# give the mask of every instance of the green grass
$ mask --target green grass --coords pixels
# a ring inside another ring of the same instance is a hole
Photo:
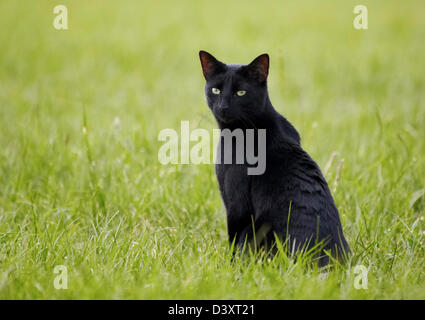
[[[425,29],[423,1],[362,1],[369,8],[369,29],[361,32],[353,28],[355,1],[261,1],[192,1],[143,3],[139,1],[0,1],[0,299],[88,299],[92,298],[191,299],[425,299],[425,223],[424,219],[425,157]],[[161,165],[157,160],[159,130],[166,128],[180,129],[180,120],[189,120],[191,125],[209,129],[216,127],[203,96],[203,79],[197,54],[199,49],[206,49],[228,63],[247,63],[260,53],[268,52],[271,57],[269,85],[272,102],[299,130],[305,148],[323,169],[336,151],[326,175],[339,210],[346,237],[354,254],[348,265],[338,267],[325,278],[302,262],[294,264],[282,255],[269,262],[230,263],[224,211],[212,165]],[[53,28],[53,6],[66,3],[69,13],[69,31],[58,31]],[[367,290],[355,290],[353,269],[359,263],[369,268]],[[53,268],[58,265],[68,266],[68,290],[55,290]]]

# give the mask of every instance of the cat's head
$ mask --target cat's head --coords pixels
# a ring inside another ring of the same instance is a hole
[[[200,51],[199,54],[203,73],[206,80],[205,92],[207,103],[217,120],[222,123],[243,122],[248,122],[263,112],[268,97],[267,86],[267,79],[269,67],[269,58],[268,54],[263,54],[254,59],[249,65],[242,65],[226,64],[219,61],[210,54],[204,51]]]

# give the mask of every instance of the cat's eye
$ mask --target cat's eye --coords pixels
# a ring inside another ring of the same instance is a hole
[[[239,96],[242,96],[246,94],[246,91],[244,90],[240,90],[235,93]]]
[[[220,94],[220,90],[217,88],[212,88],[212,93],[217,95]]]

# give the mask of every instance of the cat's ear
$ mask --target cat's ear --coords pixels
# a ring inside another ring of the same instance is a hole
[[[245,73],[250,77],[260,82],[264,82],[267,80],[269,68],[269,57],[266,53],[259,56],[253,60],[250,64],[245,67],[244,68]]]
[[[219,61],[210,54],[208,52],[204,51],[201,50],[199,53],[202,69],[205,79],[207,80],[213,76],[214,75],[224,71],[225,69],[225,64]]]

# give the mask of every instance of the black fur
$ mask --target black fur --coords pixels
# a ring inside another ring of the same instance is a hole
[[[239,246],[243,246],[245,242],[252,243],[255,236],[258,244],[269,248],[273,246],[276,236],[287,241],[288,249],[312,248],[319,241],[326,249],[339,258],[345,256],[350,250],[344,236],[337,209],[328,186],[318,166],[302,148],[299,134],[289,121],[275,110],[270,101],[267,88],[267,80],[269,65],[269,58],[267,54],[260,55],[250,65],[227,65],[217,60],[207,52],[200,51],[201,64],[206,81],[205,90],[207,103],[215,117],[220,129],[266,129],[266,171],[261,175],[247,175],[247,164],[216,164],[216,172],[224,204],[226,208],[229,240],[231,244],[235,240]],[[328,258],[321,253],[320,266],[328,263]],[[238,90],[245,90],[246,94],[240,97],[235,94]],[[212,88],[219,88],[220,94],[212,94]]]

